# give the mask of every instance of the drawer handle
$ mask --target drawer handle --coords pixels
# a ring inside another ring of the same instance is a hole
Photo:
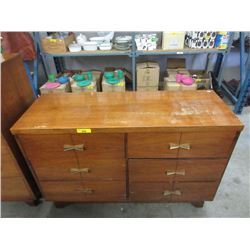
[[[172,195],[176,195],[180,196],[181,195],[181,191],[179,190],[171,191],[167,190],[163,192],[163,195],[166,196]]]
[[[169,146],[170,151],[171,150],[176,149],[180,149],[178,148],[189,150],[191,149],[191,145],[188,143],[177,145],[179,144],[170,143]]]
[[[86,189],[77,189],[74,191],[79,192],[86,194],[93,194],[94,191],[93,190],[89,188],[84,188]]]
[[[83,151],[84,149],[84,144],[81,144],[77,145],[64,145],[64,151],[68,151],[72,150]]]
[[[167,170],[165,173],[167,176],[174,175],[174,174],[179,175],[185,176],[185,170],[171,171]]]
[[[90,171],[90,169],[88,168],[71,168],[70,171],[72,173],[89,173]]]

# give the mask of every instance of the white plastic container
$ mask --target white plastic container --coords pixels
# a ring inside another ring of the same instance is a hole
[[[102,50],[111,50],[112,48],[112,43],[102,43],[99,45],[99,49]]]
[[[95,42],[89,41],[91,42],[87,41],[89,42],[85,42],[83,45],[84,50],[89,51],[94,51],[98,49],[97,46],[97,42]]]
[[[91,42],[95,42],[99,45],[103,43],[104,41],[105,43],[105,38],[103,37],[92,37],[89,39]]]
[[[71,45],[70,43],[68,47],[70,52],[77,52],[81,51],[81,45],[80,45],[76,43],[72,43]]]

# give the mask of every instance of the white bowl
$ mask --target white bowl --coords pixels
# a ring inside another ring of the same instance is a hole
[[[92,42],[97,42],[97,44],[100,44],[104,42],[105,40],[105,38],[103,37],[91,37],[89,40]]]

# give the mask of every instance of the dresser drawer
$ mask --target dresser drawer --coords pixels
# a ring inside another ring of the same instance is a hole
[[[181,147],[179,148],[178,158],[201,158],[212,157],[217,158],[217,157],[221,158],[228,157],[236,135],[234,130],[234,132],[202,132],[186,133],[182,133],[181,137],[181,141],[179,145],[189,145],[191,149],[186,149]],[[172,149],[177,151],[178,149]]]
[[[178,162],[174,159],[170,160],[166,160],[162,159],[161,160],[155,159],[129,159],[129,181],[132,182],[159,182],[170,181],[173,179],[174,175],[168,175],[168,173],[172,173],[175,172],[177,163]]]
[[[172,191],[175,192],[180,192],[180,195],[171,195],[171,201],[185,202],[196,201],[205,201],[205,200],[209,201],[213,200],[214,197],[219,183],[217,182],[176,182]]]
[[[68,135],[62,134],[60,135],[22,135],[18,137],[24,150],[28,158],[34,167],[58,166],[68,168],[74,168],[78,166],[78,161],[80,165],[87,163],[91,159],[123,159],[125,154],[124,143],[124,134],[102,134],[80,135]]]
[[[162,182],[166,181],[168,182],[173,180],[182,181],[211,181],[218,180],[221,178],[227,163],[227,159],[189,159],[191,160],[172,159],[168,160],[164,159],[129,159],[129,180],[132,182]]]
[[[171,184],[166,182],[164,183],[150,183],[134,182],[130,182],[129,187],[129,199],[130,201],[139,202],[158,202],[162,201],[162,202],[166,201],[170,201],[170,196],[163,195],[166,190],[171,190]]]
[[[126,197],[126,189],[125,185],[126,185],[124,181],[107,181],[105,182],[41,182],[42,189],[44,196],[46,200],[57,201],[92,201],[96,202],[115,201],[124,201]]]
[[[11,178],[1,178],[1,200],[6,201],[11,200],[9,201],[15,200],[26,201],[34,199],[24,180],[22,177],[13,177]]]
[[[180,141],[180,133],[146,133],[148,134],[142,133],[129,133],[128,136],[128,157],[131,158],[176,158],[178,154],[178,150],[171,150],[169,146],[172,143],[177,145]]]
[[[174,175],[175,175],[175,180],[180,181],[211,181],[220,180],[223,174],[227,164],[227,159],[200,159],[180,160],[180,158],[177,162],[177,168]]]
[[[37,167],[45,168],[51,166],[59,166],[66,169],[79,166],[77,164],[77,159],[75,151],[73,150],[64,151],[64,145],[72,145],[73,143],[71,135],[65,134],[52,135],[48,135],[42,134],[44,135],[23,135],[17,136],[25,153],[28,159],[31,163],[34,169]]]
[[[89,160],[84,163],[80,162],[80,166],[79,168],[82,179],[86,181],[91,180],[105,180],[109,181],[116,180],[125,180],[126,176],[126,163],[124,159],[111,159],[105,160],[99,159],[95,159],[93,160]]]

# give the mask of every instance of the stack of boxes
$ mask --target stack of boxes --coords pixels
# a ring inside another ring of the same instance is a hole
[[[157,91],[159,86],[159,82],[160,70],[159,64],[155,62],[145,62],[143,63],[138,63],[136,67],[137,77],[137,91]]]
[[[173,59],[168,59],[168,66],[166,72],[167,77],[164,77],[164,90],[173,91],[184,91],[188,90],[205,89],[210,89],[212,81],[210,76],[206,71],[202,70],[187,70],[185,64],[186,64],[185,59],[181,58],[175,58]],[[187,76],[189,76],[193,78],[193,84],[189,85],[181,84],[183,83],[178,83],[176,80],[176,74],[181,74]]]
[[[209,49],[214,48],[215,40],[217,33],[218,32],[212,31],[193,31],[191,32],[187,32],[186,34],[185,41],[185,45],[191,48],[196,49]]]

